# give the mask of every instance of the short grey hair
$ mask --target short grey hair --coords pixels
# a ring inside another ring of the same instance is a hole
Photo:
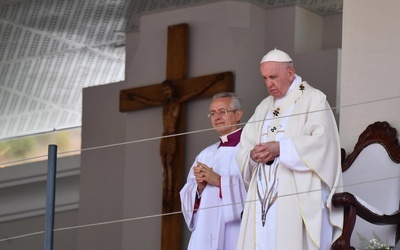
[[[216,94],[212,97],[212,101],[213,100],[220,98],[225,98],[230,97],[232,100],[230,105],[233,110],[238,110],[242,108],[242,101],[240,97],[236,94],[232,92],[221,92]]]
[[[285,62],[281,63],[282,67],[284,67],[286,69],[290,68],[294,68],[294,64],[293,61],[291,62]]]

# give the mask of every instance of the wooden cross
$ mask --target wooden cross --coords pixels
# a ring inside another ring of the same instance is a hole
[[[156,84],[148,86],[122,90],[120,94],[120,111],[125,112],[132,111],[144,108],[159,106],[163,106],[163,120],[164,130],[160,146],[160,154],[163,166],[163,176],[162,213],[165,214],[181,210],[179,192],[183,186],[185,178],[184,155],[184,136],[175,136],[178,134],[185,132],[186,114],[186,102],[190,100],[194,100],[202,98],[208,98],[219,92],[226,91],[233,91],[233,74],[230,72],[225,72],[192,78],[187,78],[188,44],[188,25],[184,23],[168,27],[167,63],[166,76],[167,80],[160,84]],[[174,214],[170,215],[163,215],[162,220],[162,230],[161,249],[165,250],[182,249],[181,243],[182,233],[182,220],[183,216],[180,214]]]

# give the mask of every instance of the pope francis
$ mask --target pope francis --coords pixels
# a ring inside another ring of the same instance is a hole
[[[333,114],[324,94],[311,86],[295,73],[293,61],[288,54],[280,50],[274,49],[266,54],[262,59],[260,65],[260,70],[270,96],[264,99],[258,106],[243,130],[236,158],[248,193],[242,220],[238,242],[237,249],[304,250],[321,249],[325,250],[330,249],[332,242],[341,234],[343,221],[343,213],[341,209],[337,209],[330,204],[333,193],[341,191],[342,183],[340,156],[340,146],[337,126]]]

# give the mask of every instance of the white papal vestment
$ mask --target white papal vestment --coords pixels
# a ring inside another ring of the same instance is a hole
[[[325,95],[318,90],[313,88],[296,75],[294,80],[286,96],[279,100],[275,100],[270,96],[262,101],[245,127],[241,139],[240,148],[237,156],[238,164],[243,174],[243,178],[248,192],[237,249],[242,250],[256,249],[275,250],[296,250],[329,249],[333,239],[337,238],[341,233],[343,221],[343,213],[341,209],[335,209],[331,204],[332,195],[342,188],[339,138],[335,120]],[[272,139],[280,142],[280,156],[276,158],[271,166],[252,162],[249,156],[251,150],[258,143],[270,141],[271,131],[277,132]],[[284,99],[289,97],[293,91],[300,91],[297,97],[292,99],[287,108],[280,108],[278,118],[274,114],[278,107],[285,105]],[[262,223],[262,201],[265,207],[269,207],[264,227]]]
[[[193,250],[217,249],[222,250],[235,250],[240,227],[240,217],[244,207],[244,202],[246,198],[246,191],[242,180],[240,171],[235,160],[235,156],[237,152],[238,146],[219,147],[219,143],[215,143],[205,149],[197,156],[193,165],[188,175],[187,182],[180,192],[182,211],[185,221],[190,231],[192,232],[189,244],[188,249]],[[201,162],[212,168],[217,173],[221,176],[221,189],[222,199],[220,196],[220,188],[207,184],[201,195],[201,200],[199,209],[193,214],[197,185],[193,172],[193,167],[197,162]]]

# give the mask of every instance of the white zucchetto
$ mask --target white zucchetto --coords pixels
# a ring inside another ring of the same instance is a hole
[[[275,49],[268,52],[262,59],[260,63],[269,62],[291,62],[293,61],[288,54],[282,51],[275,48]]]

